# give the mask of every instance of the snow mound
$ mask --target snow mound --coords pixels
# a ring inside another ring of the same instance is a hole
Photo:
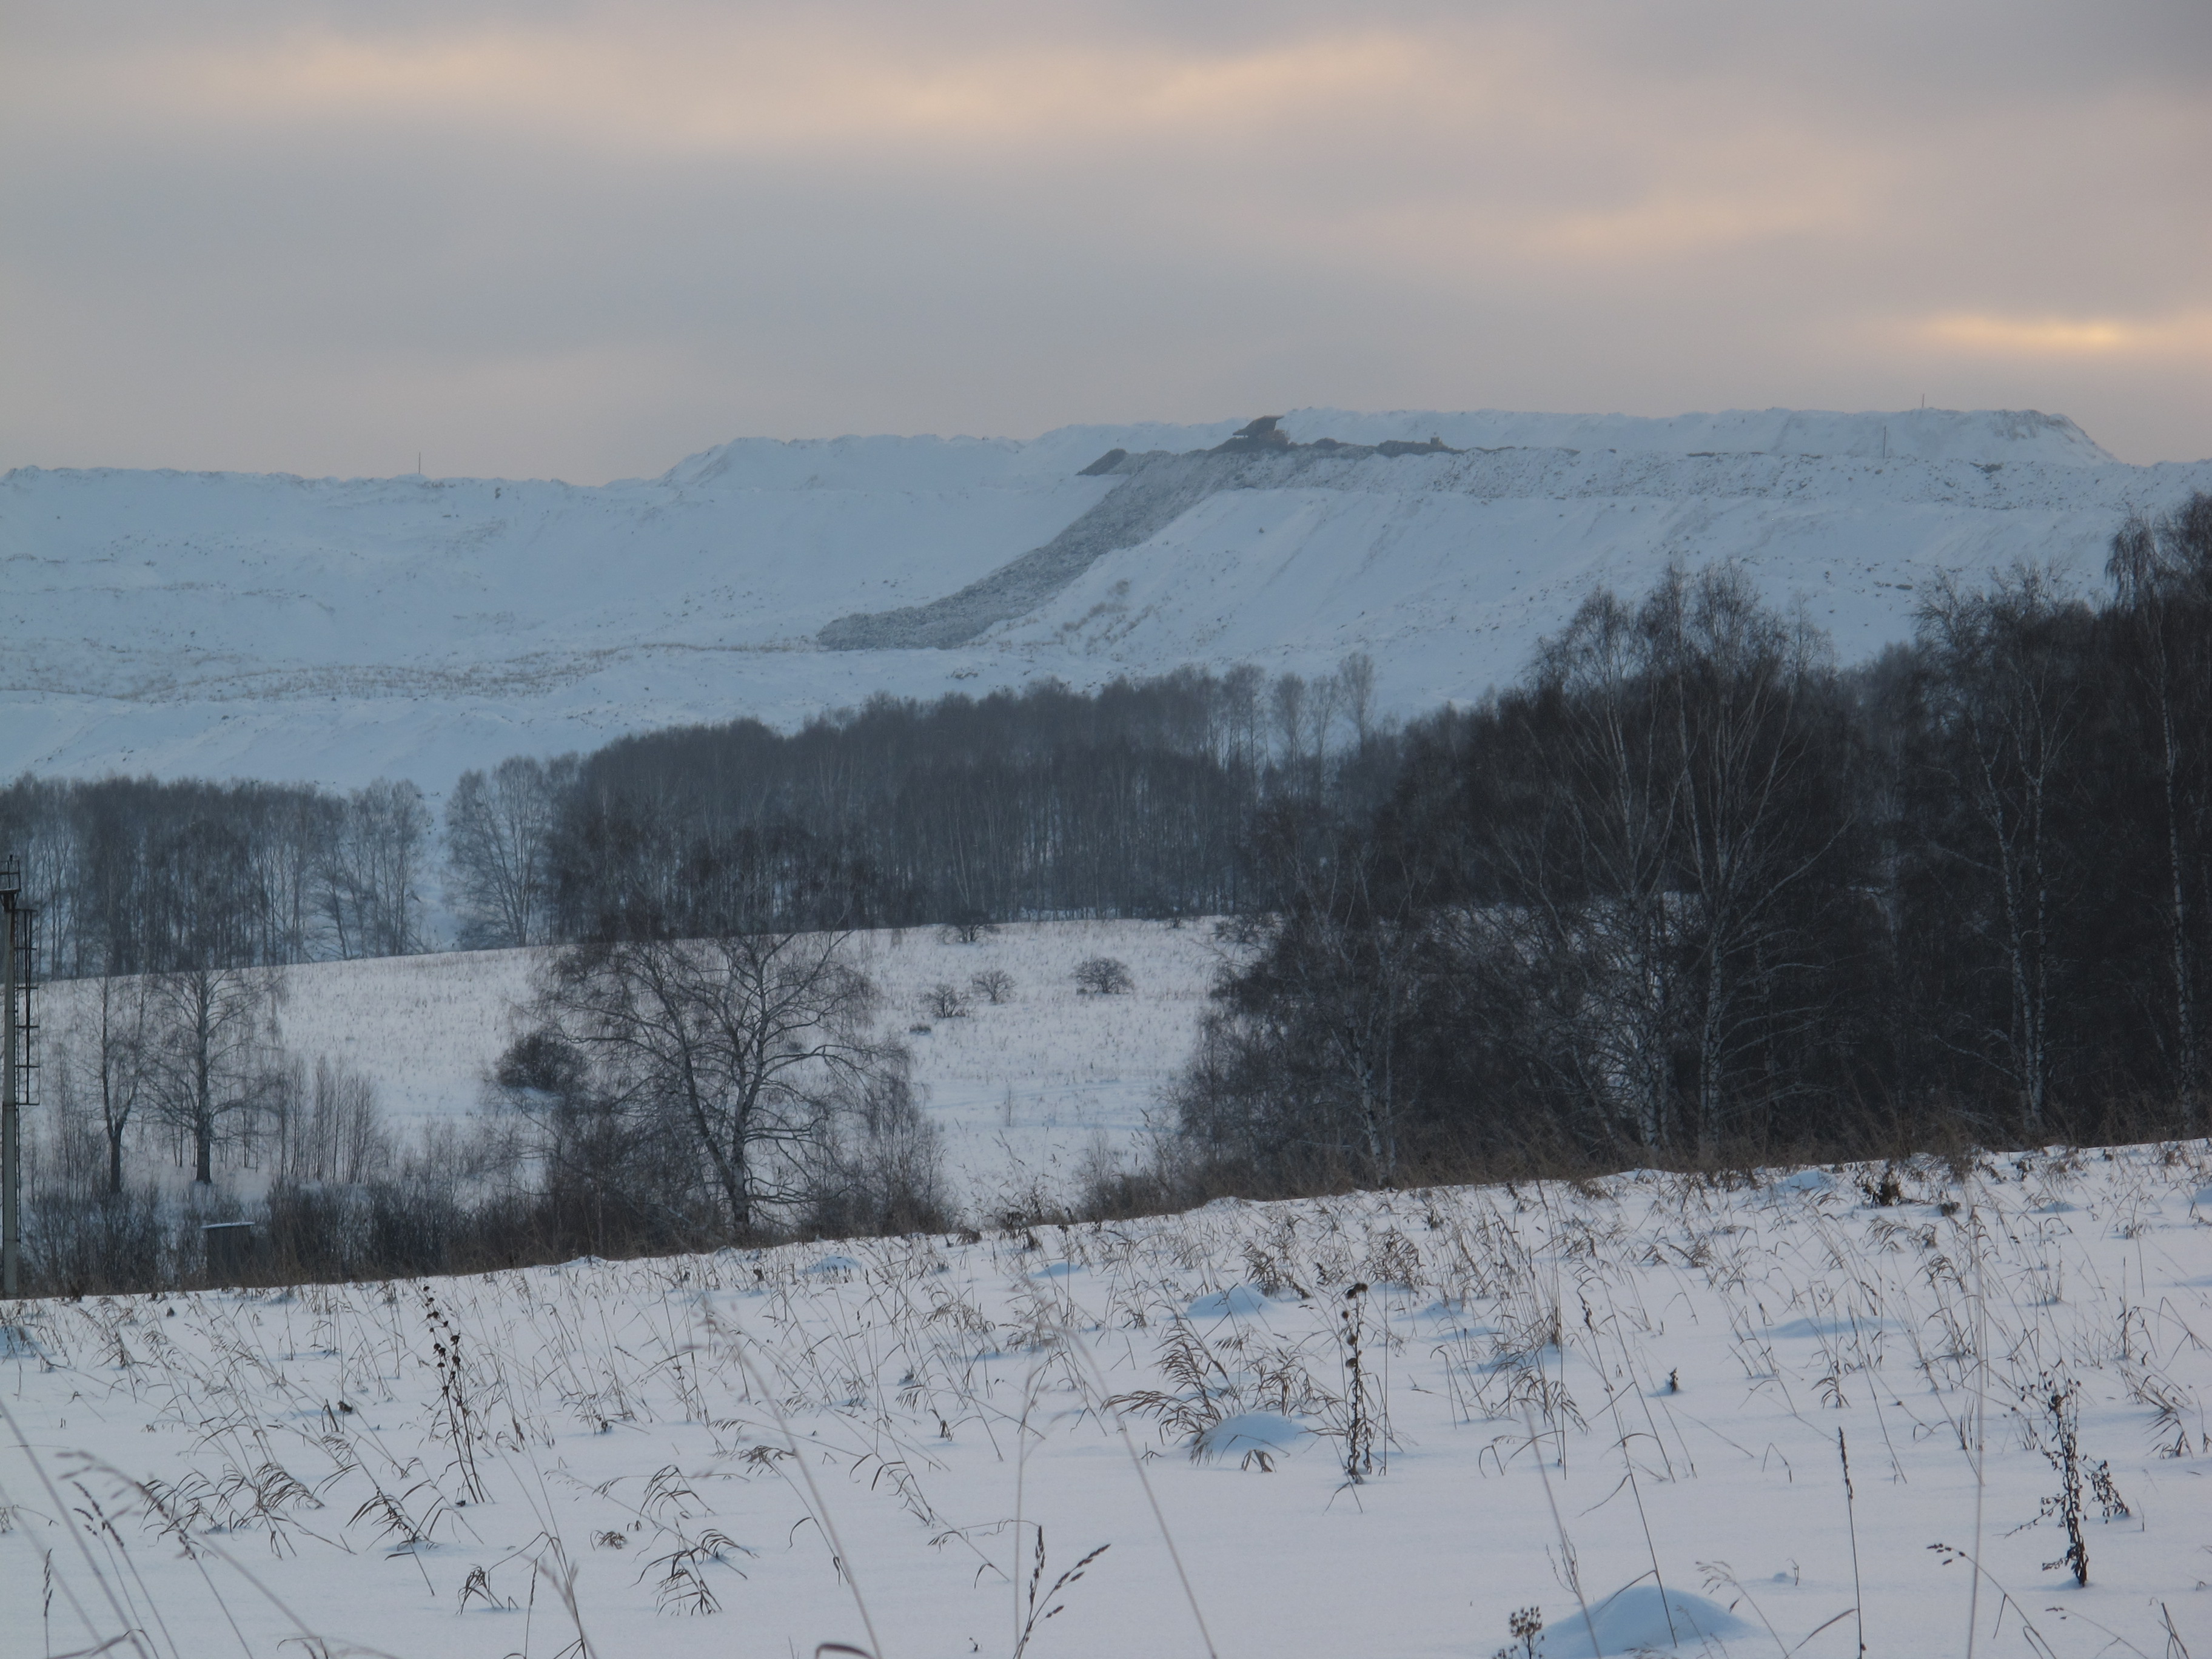
[[[1754,1628],[1712,1600],[1692,1593],[1672,1590],[1663,1593],[1652,1585],[1633,1585],[1593,1605],[1587,1626],[1577,1608],[1546,1631],[1543,1650],[1548,1659],[1598,1659],[1598,1656],[1711,1651],[1712,1644],[1753,1634]],[[1593,1628],[1597,1640],[1594,1650],[1589,1642]]]
[[[1768,1327],[1766,1334],[1774,1340],[1832,1340],[1839,1337],[1869,1334],[1885,1328],[1885,1322],[1877,1316],[1847,1315],[1802,1317]]]
[[[1199,1297],[1192,1301],[1187,1308],[1188,1316],[1194,1320],[1215,1320],[1235,1316],[1249,1316],[1258,1313],[1267,1306],[1268,1298],[1256,1287],[1248,1285],[1238,1285],[1219,1291]]]
[[[1219,1459],[1237,1458],[1255,1451],[1278,1455],[1296,1450],[1311,1437],[1311,1431],[1290,1419],[1271,1413],[1245,1413],[1230,1416],[1204,1431],[1197,1437],[1197,1450],[1201,1456]]]
[[[1821,1194],[1832,1190],[1835,1185],[1834,1178],[1827,1170],[1808,1167],[1774,1182],[1771,1190],[1778,1193]]]

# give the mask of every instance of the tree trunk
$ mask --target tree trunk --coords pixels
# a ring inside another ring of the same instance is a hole
[[[215,1118],[210,1070],[210,1042],[206,1012],[204,1008],[195,1035],[194,1112],[192,1123],[195,1145],[195,1183],[210,1187]]]
[[[1722,1107],[1722,1083],[1724,1063],[1723,1033],[1726,1000],[1719,984],[1722,971],[1717,961],[1711,962],[1700,1012],[1698,1042],[1698,1119],[1696,1129],[1698,1158],[1708,1163],[1717,1157]]]
[[[2172,703],[2161,661],[2159,695],[2162,749],[2162,798],[2166,823],[2170,908],[2169,924],[2174,983],[2178,1079],[2185,1121],[2193,1129],[2199,1117],[2202,1086],[2191,969],[2189,956],[2189,922],[2178,787],[2179,747]]]

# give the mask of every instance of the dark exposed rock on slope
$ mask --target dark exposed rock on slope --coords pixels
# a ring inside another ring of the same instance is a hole
[[[1081,470],[1081,476],[1120,476],[1124,481],[1058,536],[955,592],[922,605],[848,615],[828,623],[816,636],[821,647],[836,650],[948,648],[967,643],[993,626],[1037,609],[1076,580],[1101,556],[1144,543],[1212,494],[1236,488],[1278,488],[1293,483],[1310,461],[1459,453],[1434,438],[1425,443],[1394,441],[1374,446],[1349,445],[1328,438],[1297,445],[1278,428],[1278,417],[1261,417],[1213,449],[1175,454],[1156,451],[1137,455],[1115,448]]]

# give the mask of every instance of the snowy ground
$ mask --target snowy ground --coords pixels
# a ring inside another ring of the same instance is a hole
[[[1038,1182],[1055,1189],[1094,1142],[1121,1151],[1140,1133],[1163,1085],[1188,1057],[1220,949],[1207,922],[1176,927],[1150,921],[1072,921],[1012,925],[971,945],[947,944],[932,929],[858,934],[855,949],[883,993],[883,1025],[908,1045],[925,1107],[944,1132],[948,1169],[960,1200],[976,1213]],[[283,1043],[311,1066],[320,1056],[342,1060],[374,1081],[387,1121],[404,1136],[414,1136],[425,1121],[475,1111],[496,1056],[520,1030],[538,951],[504,951],[312,964],[284,969]],[[986,969],[1001,969],[1014,979],[1010,1000],[998,1006],[971,994],[966,1016],[944,1020],[923,1012],[921,994],[939,982],[962,988]],[[59,982],[41,994],[47,1042],[65,1041],[85,1012],[93,985]],[[1127,995],[1101,997],[1079,994],[1072,975],[1077,963],[1097,955],[1127,962],[1135,986]]]
[[[0,1595],[9,1656],[112,1650],[184,1659],[203,1655],[799,1655],[840,1641],[895,1659],[974,1654],[1031,1655],[1492,1655],[1516,1608],[1540,1607],[1547,1655],[1668,1646],[1730,1654],[1943,1656],[1984,1656],[2211,1653],[2212,1149],[2200,1143],[1905,1170],[1899,1203],[1871,1206],[1856,1170],[1721,1187],[1668,1176],[1242,1206],[1134,1224],[555,1267],[446,1281],[26,1304],[0,1376]],[[2073,1386],[2090,1584],[2056,1567],[2068,1540],[2042,1502],[2062,1490],[2048,1391]],[[1343,1463],[1364,1435],[1375,1463],[1352,1484]]]
[[[910,438],[735,441],[690,458],[660,477],[582,489],[550,481],[368,479],[21,469],[0,479],[0,774],[246,775],[356,786],[380,775],[411,777],[435,797],[462,771],[517,752],[558,753],[656,726],[752,715],[786,726],[879,691],[925,696],[1059,677],[1079,687],[1191,663],[1316,673],[1366,650],[1386,711],[1421,710],[1510,679],[1594,583],[1640,590],[1670,560],[1739,559],[1771,601],[1802,600],[1850,659],[1908,635],[1921,588],[1945,571],[1978,579],[2019,559],[2054,562],[2094,587],[2111,534],[2130,510],[2160,510],[2212,483],[2212,463],[2137,467],[2118,464],[2069,420],[2028,412],[1924,410],[1842,415],[1766,410],[1674,417],[1298,410],[1282,428],[1301,441],[1440,438],[1463,453],[1304,462],[1204,498],[1139,543],[1105,553],[1071,586],[964,645],[945,649],[823,651],[815,635],[837,617],[939,600],[1054,538],[1120,484],[1079,472],[1109,448],[1185,451],[1217,444],[1237,425],[1071,427],[1029,441]]]

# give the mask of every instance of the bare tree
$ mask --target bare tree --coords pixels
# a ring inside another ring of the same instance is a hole
[[[1264,764],[1265,744],[1261,692],[1266,679],[1263,672],[1254,664],[1242,663],[1234,665],[1222,677],[1221,688],[1224,762],[1249,774],[1260,771]]]
[[[52,1085],[46,1094],[44,1133],[24,1145],[27,1172],[31,1186],[76,1200],[104,1193],[106,1188],[106,1148],[96,1116],[97,1106],[82,1093],[81,1071],[71,1034],[59,1034],[46,1053],[46,1075]]]
[[[2208,752],[2208,727],[2212,727],[2212,496],[2198,493],[2178,510],[2154,521],[2131,517],[2113,538],[2106,571],[2116,587],[2119,617],[2133,644],[2128,685],[2144,722],[2147,750],[2158,784],[2164,857],[2161,887],[2174,1025],[2175,1076],[2186,1120],[2194,1125],[2202,1115],[2204,1079],[2195,957],[2197,861],[2192,845],[2206,816],[2212,754]]]
[[[1269,928],[1265,949],[1238,991],[1247,1038],[1257,1035],[1292,1060],[1273,1106],[1279,1128],[1327,1164],[1346,1158],[1379,1182],[1396,1179],[1404,1152],[1404,1127],[1416,1085],[1400,1066],[1401,1038],[1420,989],[1420,923],[1377,899],[1374,849],[1355,846],[1336,847],[1328,857],[1313,857],[1286,836],[1276,851],[1292,895],[1289,909]]]
[[[953,1224],[953,1206],[945,1188],[940,1136],[935,1125],[924,1117],[903,1066],[873,1073],[851,1097],[844,1124],[824,1140],[812,1161],[814,1190],[803,1219],[806,1231],[821,1237],[945,1231]]]
[[[1699,1155],[1711,1157],[1735,1106],[1740,1082],[1778,1014],[1778,966],[1791,957],[1786,919],[1796,895],[1851,826],[1849,815],[1808,814],[1805,802],[1832,781],[1819,775],[1839,756],[1820,719],[1821,691],[1830,682],[1826,644],[1802,617],[1790,620],[1765,608],[1740,568],[1719,564],[1690,577],[1672,570],[1643,607],[1656,675],[1674,728],[1671,758],[1680,780],[1680,851],[1674,860],[1690,930],[1697,1082],[1695,1132]]]
[[[969,988],[994,1006],[1002,1005],[1011,1000],[1016,982],[1011,973],[1002,969],[992,968],[970,975]]]
[[[1300,769],[1305,756],[1309,724],[1306,682],[1299,675],[1286,672],[1277,678],[1273,685],[1271,708],[1283,765],[1293,774]]]
[[[878,998],[871,980],[852,963],[848,934],[755,933],[679,942],[652,940],[570,947],[550,964],[538,1005],[543,1018],[593,1065],[606,1099],[641,1112],[668,1115],[684,1126],[717,1194],[731,1238],[755,1236],[772,1210],[787,1211],[812,1197],[811,1173],[842,1107],[904,1066],[904,1050],[872,1037],[869,1027]]]
[[[124,1191],[123,1156],[127,1134],[143,1101],[154,1087],[153,1009],[149,983],[143,977],[107,977],[95,980],[92,1003],[77,1032],[76,1053],[84,1083],[96,1104],[106,1152],[106,1190],[112,1194]]]
[[[703,1229],[698,1224],[702,1211],[720,1211],[704,1180],[692,1128],[657,1099],[639,1091],[620,1099],[605,1093],[601,1084],[614,1081],[557,1029],[541,1026],[521,1034],[501,1057],[491,1079],[503,1116],[494,1134],[500,1160],[511,1174],[533,1167],[545,1212],[587,1249],[599,1252],[617,1241],[677,1249],[725,1232],[719,1217]]]
[[[1352,653],[1341,659],[1337,676],[1358,749],[1364,753],[1374,734],[1375,666],[1372,659],[1364,653]]]
[[[1332,674],[1318,677],[1310,685],[1310,708],[1309,718],[1310,751],[1308,763],[1317,783],[1328,755],[1332,733],[1344,702],[1342,684],[1339,677]]]
[[[473,770],[462,775],[447,806],[445,835],[449,872],[449,902],[461,922],[459,942],[465,949],[525,946],[545,942],[550,924],[549,839],[556,823],[560,794],[573,781],[578,766],[574,756],[548,763],[516,756],[502,762],[489,774]]]
[[[2057,789],[2088,711],[2081,653],[2087,614],[2069,601],[2051,573],[2022,566],[1981,592],[1944,583],[1921,608],[1920,631],[1938,671],[1933,680],[1937,728],[1947,741],[1944,759],[1966,805],[1971,829],[1946,849],[1959,876],[1978,878],[1994,900],[1985,927],[2001,954],[2008,991],[2008,1022],[1995,1044],[2016,1090],[2023,1130],[2032,1135],[2041,1128],[2054,1069],[2051,1025],[2056,969],[2056,909],[2063,901],[2063,844],[2057,832]]]
[[[1550,784],[1532,821],[1507,829],[1496,849],[1499,872],[1516,902],[1495,918],[1531,936],[1514,947],[1529,959],[1549,958],[1570,968],[1576,979],[1577,1033],[1566,1047],[1583,1060],[1583,1079],[1605,1118],[1626,1118],[1634,1139],[1647,1148],[1669,1145],[1676,1133],[1672,1051],[1683,994],[1679,907],[1669,901],[1670,869],[1683,811],[1679,770],[1668,765],[1669,724],[1649,686],[1647,640],[1632,608],[1607,591],[1587,599],[1561,636],[1544,642],[1536,668],[1539,695],[1526,709],[1530,720],[1552,709],[1545,726],[1526,735],[1544,757]]]
[[[1519,807],[1499,811],[1478,832],[1510,903],[1460,919],[1457,926],[1489,960],[1544,966],[1559,994],[1536,1004],[1561,1025],[1531,1048],[1611,1133],[1625,1130],[1647,1148],[1690,1137],[1705,1157],[1750,1113],[1771,1111],[1783,1074],[1761,1059],[1773,1042],[1810,1018],[1819,986],[1801,934],[1827,898],[1820,883],[1852,822],[1837,771],[1850,754],[1825,643],[1809,625],[1766,608],[1742,572],[1723,564],[1691,575],[1674,568],[1632,609],[1609,593],[1593,594],[1563,635],[1545,645],[1534,688],[1511,705],[1521,725]]]
[[[322,1055],[309,1073],[303,1061],[295,1060],[272,1075],[266,1092],[272,1172],[281,1181],[356,1184],[385,1174],[392,1161],[393,1146],[383,1123],[374,1081],[343,1063]]]
[[[196,1184],[211,1183],[215,1146],[233,1121],[257,1112],[262,1102],[283,986],[269,969],[198,968],[150,976],[147,981],[148,1025],[153,1062],[150,1080],[155,1109],[190,1145]]]
[[[422,949],[421,883],[431,820],[420,790],[410,782],[379,780],[349,795],[341,815],[337,831],[325,848],[319,889],[328,930],[341,957],[406,955]]]
[[[1126,963],[1115,958],[1096,956],[1079,963],[1074,971],[1073,977],[1081,993],[1102,995],[1127,994],[1133,990],[1133,978]]]
[[[985,911],[965,908],[938,931],[940,941],[947,944],[975,945],[986,938],[995,935],[999,930]]]

